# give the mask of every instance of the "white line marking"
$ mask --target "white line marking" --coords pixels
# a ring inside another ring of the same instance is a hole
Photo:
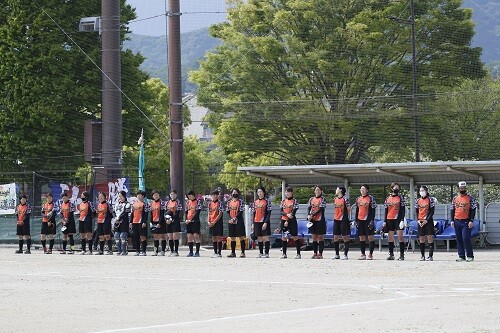
[[[161,328],[199,324],[210,323],[229,320],[251,318],[265,316],[272,316],[281,314],[285,314],[320,310],[344,307],[350,306],[367,305],[371,304],[382,303],[405,300],[413,297],[403,297],[399,298],[390,298],[381,300],[346,303],[336,304],[324,306],[308,308],[302,308],[290,310],[277,311],[233,316],[223,317],[211,319],[195,321],[190,321],[166,324],[149,326],[125,328],[91,332],[94,333],[100,333],[123,332],[152,329]]]

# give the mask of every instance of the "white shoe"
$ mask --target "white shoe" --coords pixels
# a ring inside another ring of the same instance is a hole
[[[281,259],[285,259],[288,257],[286,256],[288,255],[284,254],[279,258]]]
[[[366,260],[366,255],[363,255],[363,254],[359,256],[358,259],[359,260]]]
[[[219,258],[219,255],[218,254],[214,254],[209,257],[211,258]]]
[[[295,259],[301,259],[301,254],[297,254],[294,258]]]
[[[348,260],[348,256],[346,255],[345,255],[340,259],[343,260]]]

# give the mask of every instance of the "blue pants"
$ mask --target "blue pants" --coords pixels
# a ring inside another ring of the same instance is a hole
[[[468,227],[468,221],[464,220],[454,220],[454,226],[456,235],[458,256],[464,259],[467,253],[467,257],[472,258],[474,257],[473,252],[471,239],[471,235],[472,229]]]

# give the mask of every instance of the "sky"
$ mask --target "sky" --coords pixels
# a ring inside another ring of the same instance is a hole
[[[216,12],[225,12],[225,0],[180,0],[181,11],[183,14],[181,17],[181,33],[190,31],[209,26],[212,24],[225,21],[226,13],[213,13]],[[132,22],[128,25],[134,34],[158,36],[165,35],[166,29],[165,11],[167,0],[127,0],[127,3],[136,8],[137,22]],[[159,17],[151,18],[155,16]]]

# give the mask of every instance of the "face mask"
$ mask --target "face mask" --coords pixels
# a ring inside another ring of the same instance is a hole
[[[398,195],[400,190],[398,189],[393,189],[393,193],[396,195]]]
[[[232,194],[233,199],[234,198],[238,198],[240,196],[236,193],[234,194]]]
[[[82,199],[83,202],[87,202],[88,199],[85,197],[83,198]]]
[[[465,195],[467,191],[465,190],[460,190],[460,194]]]
[[[421,197],[426,197],[427,195],[428,194],[424,191],[420,191],[419,193]]]

